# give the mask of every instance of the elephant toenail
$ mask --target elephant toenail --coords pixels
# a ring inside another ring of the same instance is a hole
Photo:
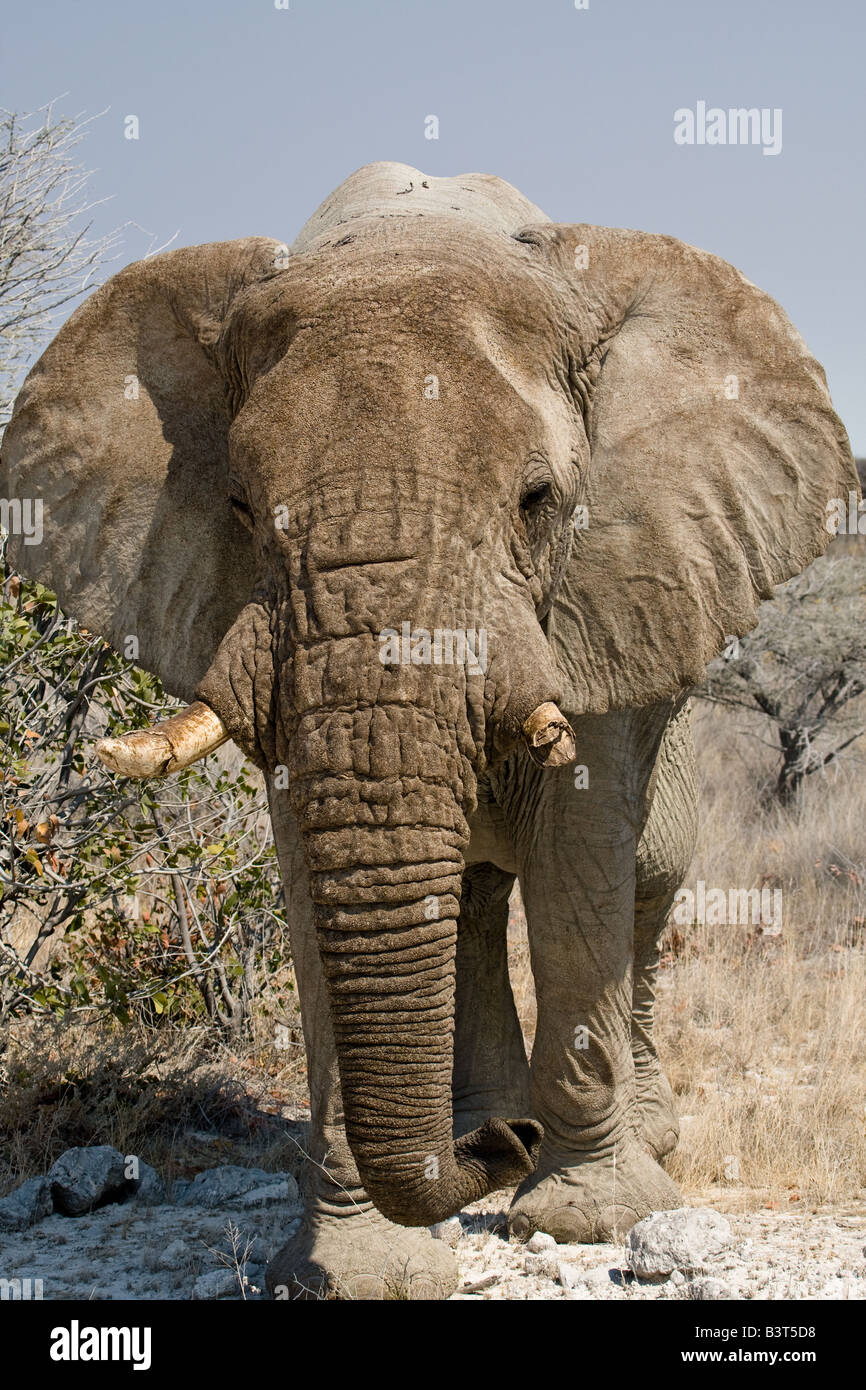
[[[509,1223],[509,1229],[510,1235],[520,1242],[524,1242],[529,1239],[533,1232],[533,1226],[529,1218],[524,1214],[518,1213],[511,1217]]]

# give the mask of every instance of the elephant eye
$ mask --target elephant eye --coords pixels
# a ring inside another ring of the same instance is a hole
[[[247,502],[234,493],[228,493],[228,499],[235,515],[249,531],[253,529],[253,514]]]
[[[550,498],[552,490],[549,481],[539,481],[531,484],[523,493],[520,504],[522,509],[528,513],[536,512]]]

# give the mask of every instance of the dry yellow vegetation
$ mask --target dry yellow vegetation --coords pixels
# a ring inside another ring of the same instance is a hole
[[[685,1122],[680,1145],[668,1164],[673,1177],[690,1193],[723,1183],[729,1206],[855,1204],[864,1197],[866,1174],[866,842],[864,835],[864,740],[851,748],[849,758],[808,779],[797,805],[786,809],[764,796],[774,781],[778,762],[764,718],[704,708],[698,711],[696,731],[702,788],[699,840],[687,882],[783,889],[782,935],[765,937],[746,926],[668,927],[668,955],[658,1009],[659,1047]],[[729,1158],[737,1159],[739,1180],[724,1182]]]

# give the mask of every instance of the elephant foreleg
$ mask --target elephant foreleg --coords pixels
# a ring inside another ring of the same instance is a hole
[[[636,1127],[643,1143],[656,1160],[660,1160],[675,1148],[679,1137],[679,1126],[675,1096],[658,1057],[654,1034],[654,1016],[659,958],[659,941],[673,898],[670,894],[660,899],[635,902],[633,1011],[632,1016],[632,1049],[634,1065],[636,1112]]]
[[[650,1211],[679,1205],[678,1190],[639,1141],[634,1131],[634,1072],[632,1054],[633,958],[636,850],[648,780],[663,729],[663,716],[627,712],[577,721],[579,758],[589,769],[588,786],[576,784],[572,769],[538,770],[521,757],[513,766],[510,786],[501,788],[511,819],[527,918],[538,1007],[538,1023],[531,1065],[532,1112],[544,1127],[545,1136],[537,1172],[521,1184],[511,1209],[510,1228],[521,1239],[540,1228],[561,1241],[615,1240]]]
[[[665,731],[650,786],[649,810],[638,847],[636,879],[632,1036],[638,1128],[644,1144],[657,1160],[676,1147],[679,1130],[675,1098],[659,1059],[654,1034],[654,1017],[659,961],[659,943],[671,905],[687,871],[694,849],[697,830],[697,798],[695,756],[690,724],[690,708],[687,702],[676,714]]]

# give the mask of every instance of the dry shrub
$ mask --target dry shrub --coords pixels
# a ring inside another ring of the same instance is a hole
[[[151,1163],[165,1178],[184,1177],[220,1163],[237,1163],[296,1173],[299,1169],[306,1074],[303,1046],[296,1028],[275,1042],[271,1025],[259,1030],[265,1035],[244,1048],[231,1047],[208,1027],[147,1029],[139,1024],[122,1025],[107,1017],[86,1021],[73,1015],[65,1019],[26,1019],[10,1024],[0,1066],[0,1194],[48,1168],[68,1147],[108,1144]]]

